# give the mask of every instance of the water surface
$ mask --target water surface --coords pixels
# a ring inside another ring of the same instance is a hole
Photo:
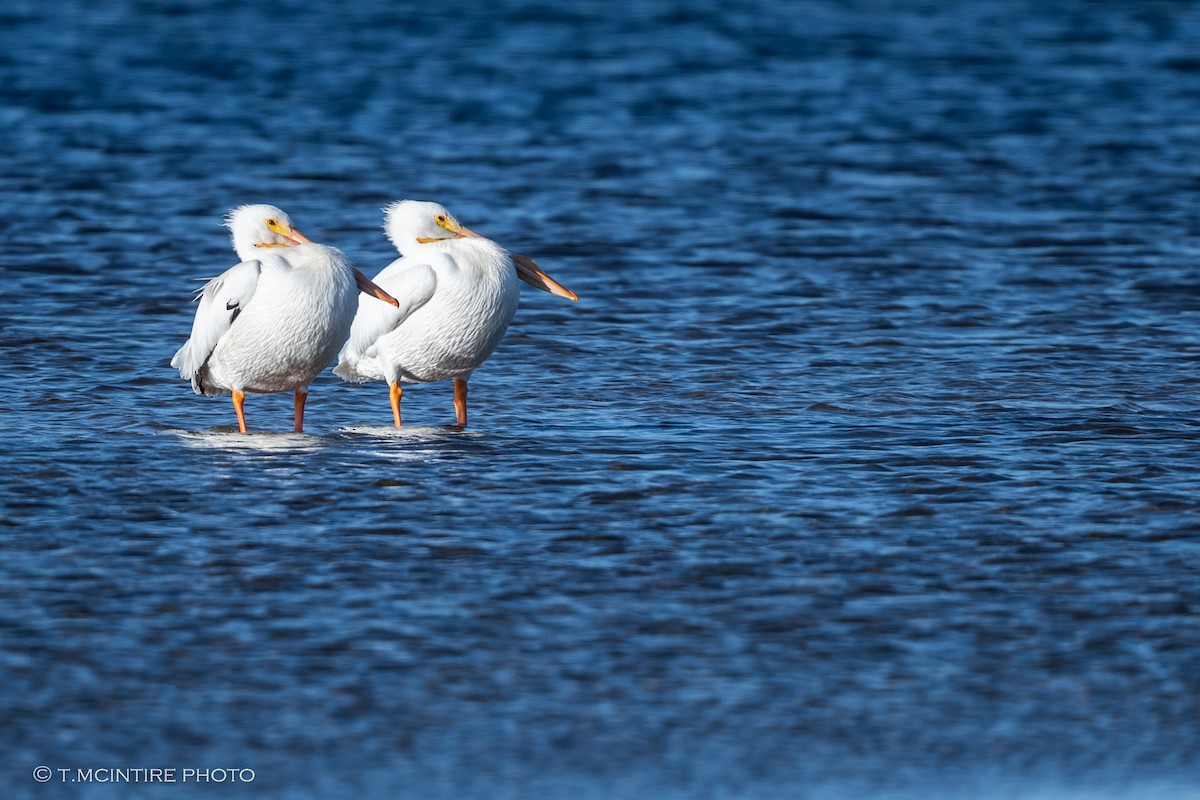
[[[8,2],[0,16],[2,290],[0,381],[0,784],[4,797],[724,798],[1195,797],[1200,781],[1200,402],[1196,401],[1200,308],[1199,10],[1181,3],[832,2],[404,4],[81,3]],[[381,206],[400,197],[439,199],[470,226],[538,259],[580,302],[529,291],[503,345],[471,381],[472,427],[456,432],[448,383],[405,391],[405,430],[392,431],[385,386],[345,386],[328,372],[313,386],[304,435],[290,434],[290,396],[250,397],[250,435],[237,434],[229,401],[195,397],[167,363],[190,329],[193,283],[233,264],[220,216],[242,202],[272,202],[372,275],[394,256],[379,230]],[[250,785],[167,786],[34,783],[33,767],[253,768]]]

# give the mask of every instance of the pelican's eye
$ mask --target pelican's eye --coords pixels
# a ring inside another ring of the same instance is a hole
[[[435,219],[439,225],[445,223],[448,219],[443,215],[437,215]]]

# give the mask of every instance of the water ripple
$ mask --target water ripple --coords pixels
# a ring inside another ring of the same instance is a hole
[[[10,3],[0,14],[0,119],[10,140],[0,186],[4,318],[0,320],[0,498],[3,796],[37,797],[33,766],[248,766],[259,778],[229,795],[398,797],[1184,797],[1200,779],[1198,384],[1194,49],[1200,12],[1175,3],[904,3],[596,4],[531,0],[457,8],[451,21],[414,4],[233,3]],[[189,328],[194,283],[232,264],[220,216],[239,202],[273,201],[372,274],[394,257],[379,231],[379,207],[403,195],[441,199],[473,227],[538,260],[581,295],[578,305],[528,293],[505,342],[472,380],[472,428],[458,432],[447,385],[405,391],[406,428],[392,429],[385,391],[317,379],[302,434],[292,434],[290,396],[253,397],[250,435],[237,434],[229,401],[195,397],[167,365]],[[121,797],[124,787],[92,784],[87,797]],[[182,787],[142,787],[147,797],[177,796]]]

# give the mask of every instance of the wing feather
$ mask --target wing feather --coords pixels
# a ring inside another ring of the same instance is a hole
[[[393,307],[374,298],[360,295],[359,306],[349,337],[342,349],[335,372],[343,377],[354,374],[353,366],[382,337],[394,330],[433,297],[437,287],[437,273],[432,265],[401,257],[374,277],[374,282],[398,300],[400,307]]]
[[[180,377],[192,381],[197,393],[205,393],[200,379],[202,370],[221,338],[229,329],[237,317],[252,300],[262,271],[262,263],[256,259],[237,264],[207,283],[198,291],[195,299],[199,303],[194,320],[190,337],[172,358],[171,365],[179,370]]]

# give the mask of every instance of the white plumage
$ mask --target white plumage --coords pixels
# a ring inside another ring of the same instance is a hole
[[[384,381],[390,385],[394,422],[399,427],[401,385],[455,378],[455,402],[458,425],[466,426],[466,393],[468,376],[489,357],[500,342],[519,305],[518,277],[544,290],[575,300],[576,296],[551,279],[527,257],[511,255],[500,246],[463,226],[443,207],[437,203],[404,200],[385,208],[385,231],[402,256],[374,277],[375,282],[398,300],[396,309],[361,301],[350,334],[340,354],[335,373],[350,382]]]
[[[357,298],[360,289],[391,300],[357,271],[339,250],[312,242],[296,230],[288,216],[275,206],[253,205],[236,208],[227,219],[235,249],[243,261],[207,283],[196,296],[199,302],[190,337],[170,362],[198,393],[212,396],[231,392],[241,431],[246,432],[243,408],[244,393],[295,392],[295,431],[302,431],[304,403],[310,382],[331,363],[349,330],[358,307]]]

